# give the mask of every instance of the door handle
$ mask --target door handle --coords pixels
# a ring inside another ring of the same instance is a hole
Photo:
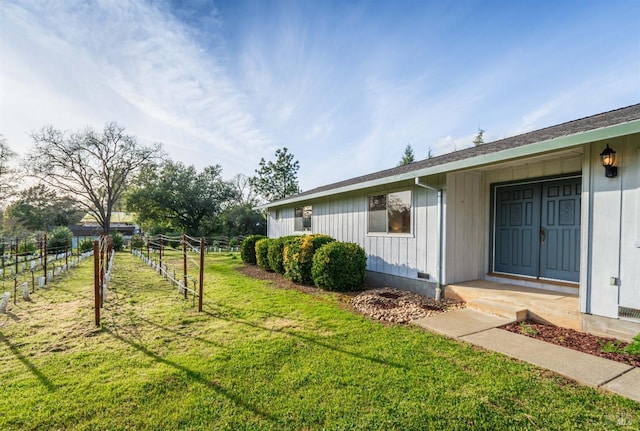
[[[542,227],[540,229],[540,238],[541,244],[543,244],[546,238],[546,228]]]

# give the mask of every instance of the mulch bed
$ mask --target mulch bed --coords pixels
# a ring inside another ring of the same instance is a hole
[[[612,338],[603,337],[581,332],[574,330],[535,322],[530,320],[523,323],[512,323],[502,327],[505,330],[575,350],[585,353],[630,365],[636,367],[640,367],[640,356],[627,354],[621,351],[629,344]],[[606,346],[617,346],[616,352],[606,352],[602,350]]]

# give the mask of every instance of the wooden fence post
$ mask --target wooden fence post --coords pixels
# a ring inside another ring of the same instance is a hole
[[[15,272],[16,276],[18,275],[19,271],[19,239],[20,238],[16,237],[15,250]]]
[[[101,302],[100,298],[101,294],[100,289],[100,256],[99,245],[98,240],[94,240],[93,251],[94,249],[94,300],[95,322],[96,327],[100,326],[100,310]]]
[[[162,258],[163,246],[162,237],[160,234],[159,239],[159,264],[158,269],[159,267],[159,273],[162,274]]]
[[[184,233],[182,234],[183,262],[183,274],[184,294],[184,298],[187,299],[187,290],[188,286],[187,281],[187,255],[186,238],[186,234]]]
[[[100,235],[99,254],[99,278],[100,276],[99,282],[100,292],[102,292],[102,286],[104,278],[105,258],[105,253],[104,246],[106,243],[106,239],[104,232]],[[100,307],[104,306],[103,305],[103,301],[102,294],[100,294]]]
[[[42,256],[43,258],[43,270],[45,279],[44,283],[47,284],[47,262],[48,250],[47,237],[47,233],[45,233],[44,236],[44,244],[43,248],[44,252]]]
[[[203,282],[204,260],[204,240],[202,237],[200,240],[200,257],[199,280],[199,298],[198,311],[201,312],[203,304]]]

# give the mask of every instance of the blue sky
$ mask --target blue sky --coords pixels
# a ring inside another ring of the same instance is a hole
[[[425,158],[430,148],[435,156],[468,147],[480,126],[489,141],[640,102],[640,1],[426,1],[153,1],[131,0],[77,1],[0,1],[0,132],[14,150],[23,155],[32,143],[28,133],[48,124],[63,130],[78,130],[88,125],[97,129],[115,120],[143,143],[162,142],[169,157],[200,168],[213,164],[222,164],[225,179],[239,173],[252,175],[261,157],[271,160],[276,149],[287,146],[300,162],[299,180],[303,190],[397,165],[407,144],[411,144],[418,158]]]

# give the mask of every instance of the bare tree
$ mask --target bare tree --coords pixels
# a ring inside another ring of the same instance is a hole
[[[15,179],[13,170],[9,167],[9,161],[16,155],[8,146],[4,137],[0,134],[0,199],[2,201],[12,194],[13,184]]]
[[[26,159],[26,167],[29,174],[39,179],[44,183],[60,191],[65,195],[74,198],[89,214],[93,215],[105,232],[109,233],[112,210],[130,183],[142,167],[153,164],[163,156],[161,144],[150,146],[142,146],[137,143],[135,137],[124,134],[124,128],[114,123],[107,123],[101,134],[89,128],[70,134],[57,130],[50,126],[31,134],[35,144]]]
[[[258,201],[258,197],[256,193],[250,183],[251,178],[246,175],[242,174],[236,174],[230,181],[231,185],[236,189],[238,197],[238,205],[248,205],[253,206],[257,205]]]

